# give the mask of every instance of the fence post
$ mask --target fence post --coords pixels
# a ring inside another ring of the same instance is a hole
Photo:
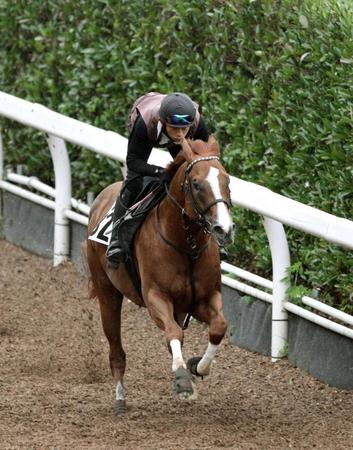
[[[92,192],[87,192],[87,195],[86,202],[89,207],[91,207],[94,201],[95,197],[94,193]]]
[[[288,278],[287,269],[290,265],[290,255],[286,235],[284,229],[283,224],[268,217],[264,217],[263,222],[269,241],[272,259],[273,283],[272,323],[271,358],[274,363],[287,355],[288,336],[288,314],[284,307],[284,303],[286,300],[286,291],[289,285]]]
[[[70,250],[70,245],[69,220],[66,215],[66,210],[71,209],[71,174],[70,163],[67,152],[66,145],[64,140],[53,135],[49,135],[47,140],[54,166],[55,180],[55,203],[54,250],[53,265],[56,266],[62,263],[68,259]]]

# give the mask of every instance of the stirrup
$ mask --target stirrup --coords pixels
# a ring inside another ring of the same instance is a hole
[[[120,247],[117,247],[113,249],[107,249],[106,256],[108,261],[108,265],[113,268],[117,268],[119,264],[125,262],[126,260],[126,255],[124,250]]]

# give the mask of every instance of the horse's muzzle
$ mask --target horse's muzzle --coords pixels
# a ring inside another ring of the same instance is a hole
[[[219,244],[223,246],[228,245],[233,242],[235,232],[235,228],[234,223],[231,223],[231,225],[225,229],[220,224],[216,223],[214,224],[213,224],[211,229],[211,233],[215,238]]]

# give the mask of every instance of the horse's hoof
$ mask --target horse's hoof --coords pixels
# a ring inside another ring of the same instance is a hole
[[[182,400],[193,400],[197,398],[197,394],[196,389],[192,381],[192,376],[190,372],[186,369],[180,366],[175,373],[175,377],[174,390],[178,396]]]
[[[198,396],[198,395],[195,384],[192,382],[191,381],[193,392],[192,394],[184,392],[179,394],[178,393],[178,398],[182,401],[192,402],[193,401],[197,400]]]
[[[126,401],[124,400],[116,400],[115,404],[114,405],[114,412],[116,416],[121,415],[126,413],[127,411]]]
[[[199,357],[191,357],[187,362],[187,366],[188,370],[192,373],[190,374],[203,378],[203,375],[200,375],[197,371],[197,366],[200,361],[203,358]]]

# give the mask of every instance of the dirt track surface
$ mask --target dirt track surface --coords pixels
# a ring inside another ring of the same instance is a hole
[[[309,449],[314,448],[353,449],[353,394],[326,386],[284,361],[274,364],[264,357],[233,346],[225,339],[209,377],[196,382],[200,398],[192,403],[183,403],[174,396],[172,389],[171,361],[161,333],[152,323],[146,311],[126,302],[124,308],[123,336],[127,358],[127,371],[125,379],[129,409],[124,417],[116,417],[113,413],[114,388],[108,366],[108,348],[101,327],[97,302],[87,298],[86,280],[79,276],[71,264],[53,268],[50,261],[36,257],[4,241],[0,241],[0,449],[117,449],[150,450],[205,449]],[[201,355],[207,344],[207,329],[194,321],[186,332],[184,351],[186,357]]]

